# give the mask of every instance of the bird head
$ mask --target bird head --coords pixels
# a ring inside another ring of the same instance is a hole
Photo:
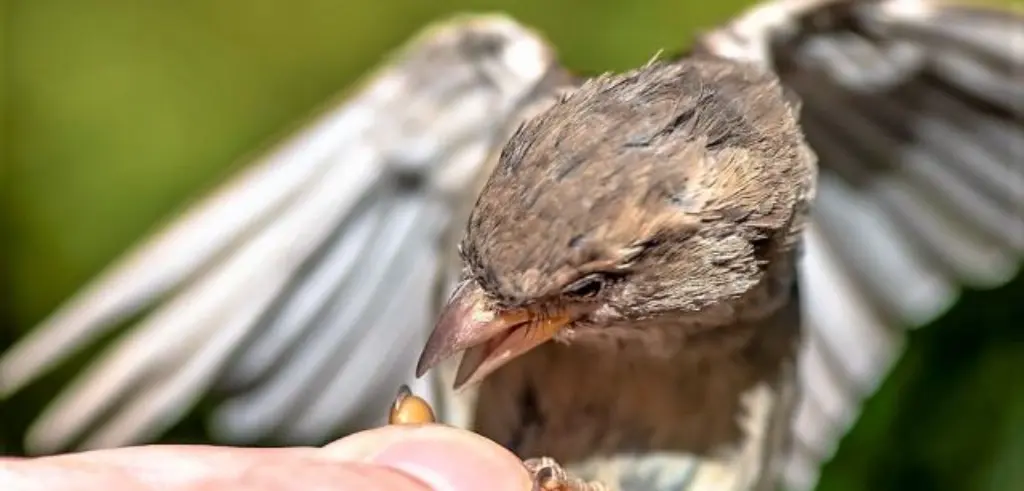
[[[797,126],[797,108],[786,100],[775,76],[755,68],[721,60],[707,59],[668,64],[654,63],[621,75],[604,75],[588,82],[521,127],[509,139],[471,214],[460,249],[465,272],[440,316],[418,363],[417,376],[458,351],[466,351],[456,378],[456,387],[478,381],[510,360],[553,338],[567,339],[603,329],[643,326],[646,321],[667,322],[738,301],[761,282],[774,259],[785,255],[794,246],[812,193],[816,162]]]

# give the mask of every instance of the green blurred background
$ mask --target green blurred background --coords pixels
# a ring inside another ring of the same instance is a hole
[[[545,33],[568,66],[583,72],[624,69],[646,61],[661,48],[671,52],[683,47],[699,29],[727,19],[750,1],[724,0],[709,2],[662,0],[644,2],[563,0],[448,1],[376,0],[371,2],[341,1],[196,0],[158,1],[4,0],[2,5],[2,125],[0,186],[0,349],[33,325],[119,253],[185,205],[312,115],[425,24],[459,11],[504,11]],[[1012,284],[995,292],[972,292],[938,324],[913,333],[909,350],[827,468],[821,490],[900,489],[1024,489],[1024,304],[1024,278]],[[42,401],[73,368],[69,368],[0,406],[0,453],[17,453],[20,434]],[[195,418],[174,429],[167,441],[202,441],[201,421]]]

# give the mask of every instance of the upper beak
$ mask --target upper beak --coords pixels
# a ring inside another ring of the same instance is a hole
[[[535,315],[525,308],[499,312],[491,308],[482,291],[471,279],[461,283],[443,310],[435,327],[427,342],[417,365],[415,374],[419,377],[445,359],[460,351],[466,352],[458,368],[454,386],[457,389],[469,383],[476,383],[511,360],[550,339],[563,327],[573,321],[567,311],[547,312],[543,317]]]

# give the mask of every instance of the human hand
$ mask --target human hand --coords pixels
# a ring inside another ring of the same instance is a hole
[[[0,488],[9,491],[141,491],[158,489],[167,491],[234,490],[261,491],[371,489],[393,491],[460,490],[520,491],[532,489],[532,481],[521,460],[495,443],[471,432],[436,424],[391,425],[354,434],[323,447],[251,448],[177,445],[155,445],[94,451],[28,459],[0,459]]]

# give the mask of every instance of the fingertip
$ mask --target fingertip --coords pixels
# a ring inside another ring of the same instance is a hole
[[[530,488],[531,482],[522,462],[512,453],[480,435],[456,428],[437,424],[419,425],[391,425],[354,434],[326,446],[323,450],[332,459],[369,462],[396,468],[427,483],[436,490],[473,490],[486,488],[492,491],[520,491]]]

